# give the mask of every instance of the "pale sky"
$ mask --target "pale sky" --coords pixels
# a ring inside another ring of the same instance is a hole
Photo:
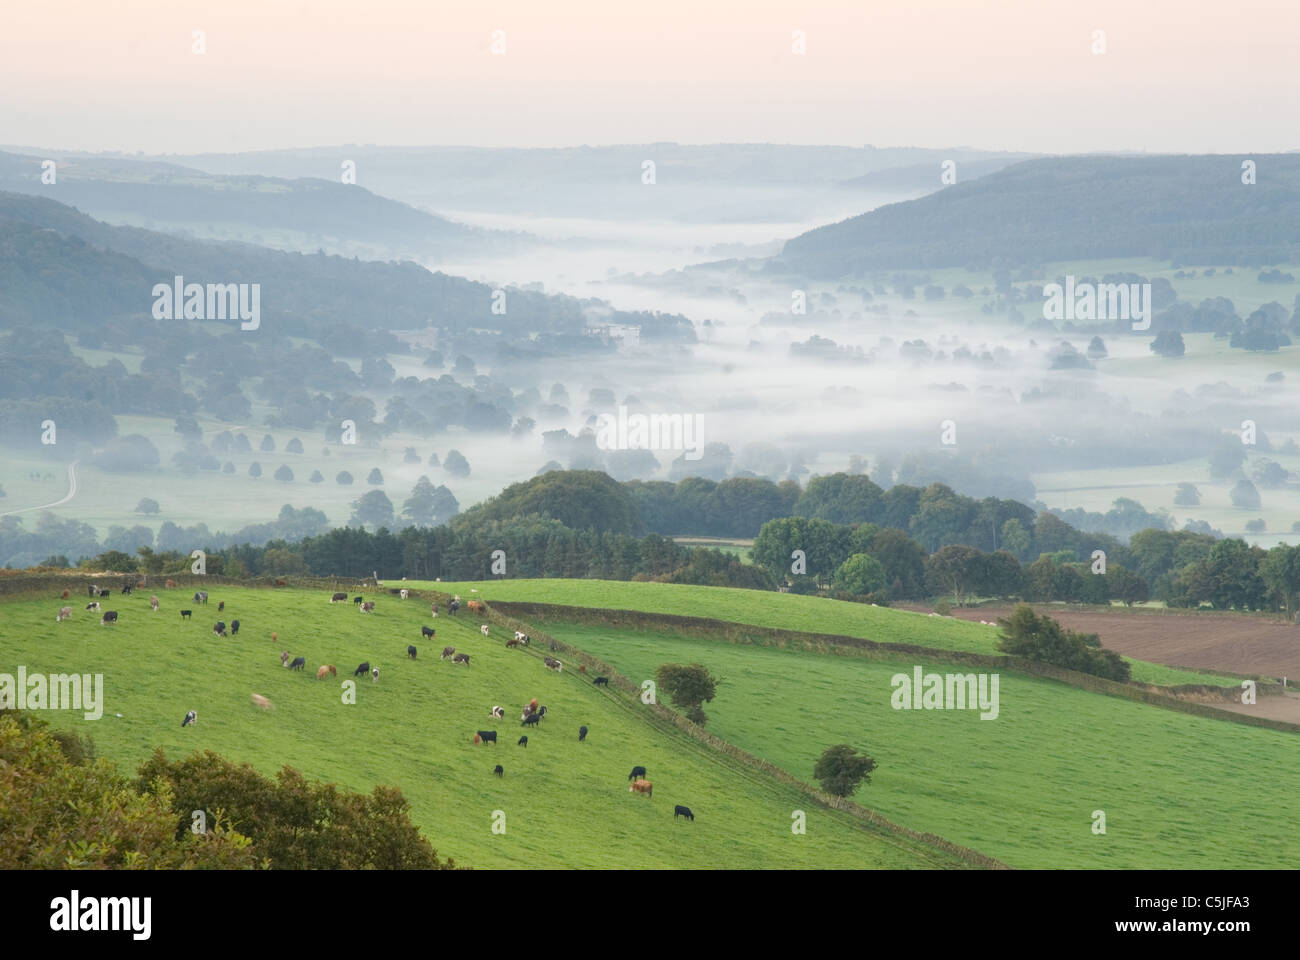
[[[0,13],[0,143],[70,149],[188,153],[356,143],[557,146],[674,141],[685,143],[753,142],[981,148],[1060,153],[1111,150],[1166,152],[1273,152],[1299,148],[1300,70],[1294,68],[1300,6],[1292,0],[817,0],[784,3],[770,0],[304,0],[4,0]],[[505,53],[492,54],[493,31],[504,31]],[[807,53],[793,54],[794,31],[804,32]],[[1095,30],[1104,31],[1105,53],[1092,53]],[[205,53],[194,53],[193,31],[204,31]]]

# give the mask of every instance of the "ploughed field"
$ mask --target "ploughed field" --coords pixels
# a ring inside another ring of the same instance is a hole
[[[329,604],[329,591],[214,586],[207,605],[193,603],[191,590],[150,588],[101,600],[104,609],[120,612],[117,625],[100,626],[100,614],[85,611],[85,590],[64,601],[55,592],[0,599],[0,673],[103,674],[103,717],[89,722],[76,711],[44,711],[44,720],[92,737],[97,751],[129,775],[159,745],[173,758],[208,748],[272,776],[285,763],[309,776],[363,792],[380,783],[402,788],[416,823],[441,855],[473,867],[895,868],[964,866],[966,861],[920,841],[870,825],[846,812],[823,809],[804,793],[660,723],[651,723],[632,697],[594,686],[568,665],[560,674],[544,668],[541,649],[506,649],[508,634],[494,625],[483,638],[475,615],[430,617],[428,594],[406,600],[376,592],[374,614],[362,614],[352,602]],[[363,660],[381,669],[378,681],[357,677],[355,704],[342,703],[343,683]],[[537,728],[520,730],[521,706],[535,696],[549,710]],[[629,794],[627,776],[634,764],[646,766],[654,795]],[[438,659],[446,644],[471,655],[469,667]],[[217,620],[241,622],[239,636],[219,638],[211,630]],[[281,667],[280,651],[307,658],[302,673]],[[791,834],[792,811],[807,811],[807,835]],[[498,744],[475,746],[471,739],[478,730],[497,730]],[[673,820],[676,803],[691,807],[696,821]],[[275,709],[263,712],[249,702],[253,693],[269,698]],[[317,681],[316,669],[334,663],[339,676]],[[494,811],[504,812],[505,834],[493,833]],[[74,607],[70,621],[55,623],[62,605]],[[198,711],[196,725],[180,727],[190,709]],[[421,637],[422,624],[436,628],[436,640]],[[160,597],[160,612],[149,611],[149,594]],[[506,718],[492,719],[490,708],[500,704]],[[579,725],[590,728],[585,742],[578,742]],[[418,647],[417,660],[406,656],[409,643]],[[194,610],[192,620],[181,620],[180,609]],[[515,743],[527,731],[528,747]]]

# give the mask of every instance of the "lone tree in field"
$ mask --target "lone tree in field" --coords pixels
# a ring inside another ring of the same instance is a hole
[[[160,507],[157,501],[151,498],[146,498],[141,499],[136,506],[134,512],[145,514],[156,514],[160,512]]]
[[[839,744],[827,748],[821,755],[814,769],[814,778],[819,781],[824,792],[840,797],[847,797],[853,794],[863,782],[870,783],[870,775],[878,766],[872,757],[858,754],[855,748],[846,744]]]
[[[324,478],[319,470],[314,470],[310,477],[310,482],[314,483],[318,483],[323,482]]]
[[[248,476],[255,478],[262,476],[262,468],[258,462],[254,462],[249,465]]]
[[[999,619],[998,624],[1002,629],[996,646],[1004,653],[1054,665],[1124,683],[1130,680],[1131,666],[1115,651],[1103,648],[1097,634],[1084,634],[1063,629],[1057,621],[1045,615],[1037,615],[1028,604],[1018,603],[1009,617]]]
[[[336,476],[336,483],[340,485],[351,485],[354,481],[352,475],[347,471],[340,471]]]
[[[276,480],[283,482],[290,482],[294,480],[294,475],[291,469],[286,465],[281,465],[274,475]]]
[[[702,708],[702,704],[714,700],[717,685],[723,679],[711,676],[707,668],[699,664],[688,665],[664,664],[656,671],[656,685],[667,692],[674,705],[685,710],[687,718],[702,726],[708,721]]]
[[[275,443],[273,438],[269,434],[264,436],[260,444],[259,449],[264,452],[274,452],[275,448]]]
[[[304,453],[304,448],[300,439],[294,436],[288,443],[285,448],[287,453],[296,454],[300,455]]]
[[[470,466],[466,458],[458,451],[453,449],[447,452],[443,462],[443,469],[447,472],[455,476],[466,477],[470,475]]]
[[[1200,495],[1199,491],[1194,484],[1185,482],[1179,484],[1174,497],[1174,501],[1175,505],[1184,506],[1196,506],[1200,504]]]
[[[376,467],[371,470],[367,478],[367,483],[373,485],[382,485],[384,481],[381,471]]]

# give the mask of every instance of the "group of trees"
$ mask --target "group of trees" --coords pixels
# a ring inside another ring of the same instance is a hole
[[[1007,618],[998,621],[1002,630],[997,647],[1005,653],[1043,662],[1120,682],[1129,682],[1131,670],[1129,664],[1115,651],[1103,648],[1097,634],[1084,634],[1063,629],[1057,621],[1045,615],[1036,615],[1028,604],[1019,603]]]

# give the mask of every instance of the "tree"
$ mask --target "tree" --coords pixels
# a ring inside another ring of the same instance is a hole
[[[250,477],[257,478],[262,475],[262,468],[258,462],[252,462],[249,467],[248,474]]]
[[[1211,478],[1217,480],[1226,479],[1246,461],[1246,454],[1241,443],[1233,439],[1222,439],[1216,448],[1211,454],[1209,460],[1209,470]]]
[[[1280,544],[1267,552],[1259,564],[1258,575],[1270,592],[1283,607],[1289,620],[1294,620],[1297,612],[1300,608],[1300,546],[1291,546]]]
[[[128,554],[117,550],[110,550],[95,557],[91,564],[97,569],[117,572],[134,573],[138,571],[138,563],[136,559]]]
[[[285,449],[287,453],[296,454],[304,454],[304,448],[301,440],[297,437],[293,437],[287,444]]]
[[[929,556],[925,563],[927,585],[934,594],[951,594],[960,607],[965,601],[981,584],[983,562],[981,552],[972,547],[956,544],[948,544]]]
[[[276,471],[274,475],[275,479],[282,482],[290,482],[294,480],[294,475],[291,469],[286,465],[281,465]]]
[[[1194,484],[1185,482],[1179,484],[1174,497],[1174,501],[1175,505],[1184,506],[1196,506],[1200,504],[1200,496],[1199,491]]]
[[[274,452],[275,448],[275,442],[270,434],[265,435],[260,443],[259,449],[263,452]]]
[[[336,476],[336,483],[340,485],[351,485],[354,481],[352,475],[346,471],[340,471]]]
[[[844,744],[838,744],[825,749],[816,763],[813,775],[820,783],[824,792],[839,797],[849,797],[864,783],[870,783],[870,775],[878,766],[872,757],[860,754],[854,747]]]
[[[1261,486],[1272,489],[1280,488],[1286,485],[1289,474],[1285,467],[1273,461],[1265,459],[1255,461],[1252,478]]]
[[[1013,517],[1004,522],[1000,531],[1002,548],[1009,552],[1019,560],[1025,560],[1028,556],[1031,544],[1031,535],[1020,520]]]
[[[371,470],[367,478],[367,483],[371,485],[382,485],[384,481],[381,471],[376,467]]]
[[[702,704],[713,701],[717,684],[722,682],[721,678],[713,678],[705,666],[698,664],[684,665],[664,664],[656,672],[656,686],[667,692],[674,705],[685,709],[687,718],[700,725],[704,725],[707,719],[702,708]]]
[[[1242,476],[1230,491],[1230,498],[1235,507],[1251,510],[1261,510],[1261,500],[1258,490],[1250,480]]]
[[[324,478],[319,470],[314,470],[309,478],[310,482],[315,483],[323,482]]]
[[[1150,350],[1159,356],[1168,357],[1182,357],[1185,352],[1185,345],[1181,333],[1175,330],[1166,330],[1160,332],[1150,346]]]
[[[226,461],[222,466],[222,472],[226,474],[234,474],[236,471],[235,465],[230,461]]]
[[[350,522],[355,525],[363,526],[384,527],[389,526],[393,523],[394,517],[393,505],[387,496],[380,490],[372,490],[353,503],[353,514]]]
[[[134,512],[143,514],[152,515],[158,514],[160,510],[160,506],[156,500],[147,497],[141,499],[135,507]]]
[[[835,586],[850,593],[864,595],[879,592],[885,588],[887,581],[884,568],[880,562],[867,553],[858,553],[851,556],[841,564],[835,575]]]
[[[1105,358],[1108,353],[1103,340],[1100,336],[1094,336],[1087,347],[1086,353],[1089,358],[1095,360]]]
[[[195,418],[190,415],[181,415],[176,418],[173,432],[177,433],[187,440],[200,441],[202,437],[202,432]]]
[[[470,476],[470,465],[466,458],[457,450],[454,449],[447,452],[443,462],[443,469],[447,472],[455,476],[466,477]]]
[[[1087,635],[1062,629],[1058,622],[1049,617],[1036,615],[1027,603],[1016,604],[1011,615],[998,621],[1002,629],[997,648],[1006,653],[1126,683],[1130,676],[1130,666],[1117,652],[1102,648],[1096,634]]]
[[[408,464],[421,462],[421,458],[413,447],[406,447],[404,453],[403,458],[403,462]]]
[[[884,491],[864,474],[838,473],[813,478],[794,508],[794,515],[816,518],[839,524],[858,523],[874,519],[875,507]]]

